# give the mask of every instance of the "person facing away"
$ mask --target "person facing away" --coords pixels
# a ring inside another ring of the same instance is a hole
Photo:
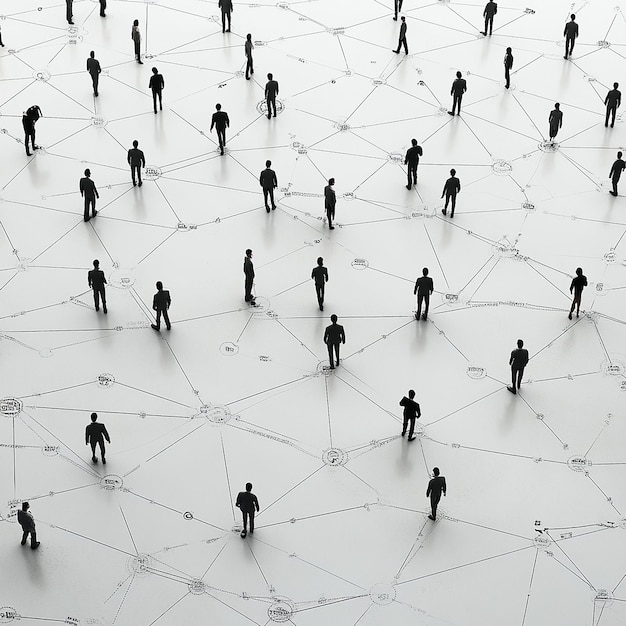
[[[86,222],[90,220],[90,208],[91,210],[91,217],[95,217],[97,215],[96,204],[96,198],[100,197],[94,182],[90,177],[91,173],[89,168],[84,170],[84,177],[80,179],[79,188],[81,195],[84,199],[84,221]]]
[[[252,493],[252,484],[248,482],[245,486],[246,491],[239,492],[235,505],[242,511],[243,525],[243,529],[240,535],[242,538],[246,538],[248,527],[248,519],[249,521],[250,534],[254,534],[254,523],[255,513],[259,511],[259,503],[256,495]]]
[[[246,80],[249,80],[251,74],[254,74],[253,61],[252,50],[255,49],[251,38],[252,36],[249,32],[246,37],[246,41],[244,46],[246,59],[246,67],[245,74]]]
[[[512,386],[506,388],[515,395],[520,388],[524,370],[529,360],[529,355],[528,350],[523,348],[524,344],[523,340],[519,339],[517,341],[517,349],[513,350],[510,357],[509,364],[511,366],[512,378]]]
[[[31,549],[35,550],[39,547],[40,543],[37,539],[36,532],[36,527],[34,518],[30,510],[29,502],[23,502],[21,508],[16,515],[23,532],[22,536],[21,545],[25,545],[29,535],[30,535]]]
[[[153,298],[153,310],[156,311],[156,324],[151,324],[151,327],[155,330],[160,331],[160,325],[161,315],[162,315],[166,325],[167,331],[171,330],[171,326],[168,313],[171,303],[170,291],[163,289],[163,285],[161,281],[157,281],[156,284],[157,292]]]
[[[406,36],[407,28],[406,19],[403,15],[401,18],[401,22],[398,43],[397,49],[393,50],[397,54],[399,54],[401,47],[404,46],[404,51],[408,56],[408,46]]]
[[[626,168],[626,164],[622,158],[622,152],[618,150],[617,157],[612,166],[610,171],[609,176],[612,182],[612,189],[610,192],[611,195],[616,196],[618,195],[618,191],[617,186],[620,179],[622,173]]]
[[[329,229],[334,229],[332,222],[335,216],[336,198],[335,192],[333,188],[335,183],[335,179],[331,177],[328,181],[328,185],[324,189],[325,208],[327,219],[328,219]]]
[[[324,335],[324,342],[327,346],[330,364],[330,369],[334,369],[335,367],[333,359],[333,350],[335,355],[336,365],[338,367],[340,363],[339,352],[341,343],[345,344],[345,332],[343,326],[337,324],[337,315],[333,314],[330,318],[332,324],[326,327]]]
[[[159,107],[162,111],[162,92],[165,86],[163,76],[159,73],[157,68],[153,66],[152,71],[152,75],[149,82],[149,87],[152,92],[154,113],[157,114],[157,97],[159,101]]]
[[[425,307],[422,317],[423,320],[427,320],[429,307],[429,299],[433,292],[434,288],[433,280],[428,276],[429,272],[428,268],[424,267],[422,271],[422,276],[417,279],[414,288],[414,295],[417,295],[417,309],[415,317],[419,321],[421,314],[422,304],[423,302]]]
[[[505,78],[506,83],[504,88],[509,89],[510,87],[510,72],[513,67],[514,59],[512,52],[512,48],[507,46],[506,51],[504,58]]]
[[[409,390],[408,397],[404,396],[398,404],[403,407],[403,427],[401,435],[403,438],[406,433],[407,427],[410,423],[408,441],[412,441],[415,439],[414,435],[415,421],[421,417],[420,405],[414,400],[415,396],[415,390]]]
[[[612,116],[610,127],[613,128],[615,120],[617,108],[621,105],[621,93],[618,89],[619,85],[616,81],[613,85],[613,89],[608,92],[604,102],[606,106],[605,127],[608,126],[610,114]]]
[[[493,21],[494,17],[497,13],[497,4],[493,0],[489,0],[485,7],[483,12],[483,16],[485,21],[485,25],[484,30],[482,34],[487,36],[487,34],[492,35],[493,25]]]
[[[217,103],[215,107],[217,111],[212,115],[212,119],[210,128],[210,132],[212,132],[213,128],[216,128],[221,155],[224,155],[224,147],[226,143],[226,128],[229,127],[229,118],[227,113],[221,110],[221,104]]]
[[[231,32],[231,14],[234,8],[233,5],[232,0],[218,0],[218,6],[221,10],[222,18],[222,32]],[[228,28],[226,28],[226,19],[228,22]]]
[[[583,275],[583,271],[580,267],[576,269],[576,275],[573,279],[570,286],[570,294],[574,293],[574,297],[572,302],[570,311],[568,316],[569,320],[572,320],[572,314],[576,306],[577,308],[576,313],[576,317],[579,317],[579,313],[583,289],[588,285],[587,278]]]
[[[27,156],[31,155],[29,148],[29,141],[34,151],[39,148],[35,141],[35,124],[43,115],[39,105],[33,105],[23,112],[22,121],[25,137],[25,147]]]
[[[131,168],[131,174],[133,186],[137,185],[136,178],[137,176],[138,184],[141,188],[142,184],[141,173],[141,168],[145,166],[145,157],[143,152],[138,147],[138,140],[133,140],[133,149],[129,149],[127,156],[127,160]]]
[[[274,170],[271,169],[271,161],[267,160],[265,169],[260,172],[259,182],[263,190],[266,213],[270,213],[270,208],[268,204],[268,196],[271,201],[271,209],[275,211],[276,207],[274,199],[274,190],[277,186],[277,178]]]
[[[252,291],[255,275],[254,266],[252,260],[253,253],[251,249],[246,249],[245,254],[243,268],[245,279],[245,301],[253,306],[256,304]]]
[[[450,94],[453,96],[453,104],[452,111],[448,111],[448,115],[455,116],[455,109],[460,116],[462,98],[464,93],[467,91],[467,85],[466,80],[462,78],[462,73],[459,71],[456,72],[456,79],[453,81]]]
[[[317,262],[317,266],[312,269],[311,277],[314,281],[319,310],[323,311],[324,298],[325,292],[325,284],[329,279],[328,270],[323,264],[324,262],[322,257],[318,257]]]
[[[411,183],[416,184],[417,182],[417,170],[419,162],[419,158],[424,154],[421,146],[419,146],[417,141],[414,137],[411,141],[411,146],[407,151],[405,157],[404,164],[407,165],[407,179],[408,181],[406,187],[409,191],[411,188]]]
[[[435,522],[436,516],[437,507],[442,495],[446,496],[447,488],[445,477],[440,476],[440,471],[438,467],[433,467],[433,477],[429,482],[426,494],[426,497],[430,497],[431,507],[431,514],[427,517]]]
[[[89,57],[86,62],[86,70],[90,73],[92,80],[94,95],[96,98],[98,95],[98,90],[99,76],[101,72],[101,67],[99,61],[95,57],[95,51],[91,51]]]
[[[96,311],[99,311],[100,302],[100,298],[102,299],[103,313],[107,315],[107,309],[105,287],[107,283],[104,272],[99,267],[99,260],[93,260],[93,269],[88,271],[88,285],[93,291],[94,302]]]
[[[572,53],[574,47],[575,41],[579,33],[579,29],[578,25],[575,21],[575,14],[571,14],[570,18],[570,22],[566,23],[563,35],[566,39],[565,46],[565,52],[564,59],[567,59]]]
[[[562,126],[563,113],[560,110],[560,103],[555,103],[554,108],[551,112],[549,116],[549,133],[550,141],[554,144],[554,139],[557,135],[559,130]]]
[[[445,198],[445,205],[442,211],[444,217],[447,213],[447,208],[450,201],[451,201],[451,213],[450,217],[453,218],[454,214],[457,194],[460,193],[461,188],[459,179],[456,176],[456,169],[450,169],[450,178],[448,178],[444,185],[441,198]]]
[[[273,74],[268,72],[267,77],[268,81],[265,87],[265,94],[267,106],[267,116],[269,120],[272,115],[272,107],[273,109],[273,116],[276,117],[276,97],[279,92],[279,87],[278,82],[273,79]]]
[[[141,36],[139,28],[139,20],[135,18],[131,31],[131,38],[134,44],[134,52],[136,60],[138,64],[143,64],[143,61],[141,59]]]
[[[91,415],[91,423],[86,427],[85,436],[86,445],[91,445],[92,453],[92,462],[97,464],[98,460],[96,456],[96,446],[99,446],[103,465],[106,464],[105,453],[105,445],[104,440],[106,440],[109,444],[111,440],[105,425],[103,423],[97,422],[98,416],[94,411]]]

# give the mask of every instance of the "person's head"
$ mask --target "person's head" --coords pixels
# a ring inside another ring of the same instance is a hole
[[[574,21],[576,16],[575,14],[571,14],[571,16],[570,16],[572,21]]]
[[[524,343],[522,339],[518,339],[517,341],[517,345],[519,349],[523,348]]]
[[[335,180],[334,178],[330,178],[328,181],[328,183],[331,187],[332,186],[335,184]]]
[[[252,488],[252,483],[248,482],[245,486],[247,492],[251,492]]]
[[[246,249],[245,253],[247,257],[251,258],[252,256],[252,249]]]
[[[158,73],[158,69],[156,67],[152,67],[152,73],[156,75]]]
[[[134,148],[137,148],[138,146],[138,140],[134,140],[132,145],[133,145]]]
[[[266,168],[269,168],[271,165],[271,160],[266,160]]]
[[[558,103],[554,103],[556,104],[554,105],[556,110],[559,110],[560,108],[560,103],[556,102]]]
[[[414,137],[411,141],[413,147],[416,147],[418,144],[417,140]]]
[[[273,80],[273,75],[272,73],[268,73],[267,76],[268,80]]]
[[[401,18],[402,23],[403,22],[405,22],[405,18],[406,19],[403,15]]]
[[[86,168],[84,171],[84,176],[89,177],[90,177],[91,173],[89,168]]]
[[[336,314],[332,314],[330,318],[332,323],[335,324],[337,323],[338,318]]]
[[[456,175],[456,171],[454,168],[450,170],[450,175],[454,177]]]
[[[510,54],[512,53],[512,49],[511,47],[507,47],[506,50],[507,53]]]
[[[620,151],[618,151],[617,156],[618,159],[621,159],[622,157],[622,152]]]
[[[23,502],[22,505],[22,511],[27,511],[30,507],[29,502]]]
[[[462,73],[459,71],[456,72],[456,76],[459,80],[462,76]]]
[[[440,472],[439,468],[438,467],[434,467],[433,469],[433,473],[435,477],[439,476]]]
[[[613,84],[614,89],[617,89],[619,87],[619,83],[616,82],[614,83]]]
[[[580,267],[576,269],[576,274],[577,276],[581,276],[583,273],[582,267],[581,269]]]
[[[323,259],[322,257],[318,257],[317,262],[318,266],[323,266]]]
[[[100,268],[99,267],[99,260],[97,259],[96,258],[93,262],[93,267],[96,269]]]
[[[247,40],[250,41],[251,41],[251,36],[252,36],[249,32],[246,37]]]
[[[415,397],[415,391],[411,389],[408,393],[409,398],[412,399]]]
[[[133,22],[133,26],[137,27],[139,24],[139,20],[137,19],[136,18]]]
[[[428,268],[424,267],[422,271],[423,275],[424,276],[428,276],[429,271]]]
[[[92,412],[91,415],[91,421],[94,422],[97,420],[97,416],[98,417],[96,412]]]
[[[162,281],[158,281],[157,280],[156,285],[157,290],[161,291],[163,288],[163,286]]]
[[[90,54],[90,56],[91,58],[95,58],[95,51],[91,51]]]
[[[219,111],[221,110],[221,104],[219,103],[218,102],[215,106],[216,110]]]

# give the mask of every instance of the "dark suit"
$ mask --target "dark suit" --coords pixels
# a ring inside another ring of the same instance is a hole
[[[27,155],[30,155],[29,146],[29,141],[32,145],[34,151],[37,147],[35,141],[35,124],[41,116],[41,110],[38,105],[33,105],[27,109],[27,111],[23,114],[22,121],[23,127],[25,134],[25,147]]]
[[[407,177],[408,181],[407,186],[410,190],[411,186],[411,183],[416,184],[417,180],[417,171],[419,160],[423,153],[421,146],[413,146],[409,148],[406,154],[404,164],[408,166],[407,171]]]
[[[424,319],[427,319],[429,308],[429,299],[434,289],[433,279],[428,276],[421,276],[416,281],[414,289],[414,295],[417,294],[417,308],[416,317],[418,320],[421,314],[422,303],[423,301],[425,306],[424,311]]]
[[[230,32],[231,28],[231,15],[233,8],[232,4],[232,0],[219,0],[218,7],[221,8],[222,16],[222,21],[223,33],[227,30]],[[226,27],[226,18],[228,21],[228,30]]]
[[[153,308],[156,312],[156,329],[159,330],[160,326],[161,315],[163,315],[167,330],[170,330],[171,328],[168,312],[171,302],[170,292],[167,290],[160,290],[153,297]]]
[[[257,497],[253,493],[246,491],[238,493],[236,505],[242,512],[244,530],[247,531],[248,525],[248,517],[249,519],[249,529],[252,534],[254,531],[254,524],[255,512],[259,512],[259,505]]]
[[[312,269],[311,278],[314,279],[316,294],[318,302],[319,307],[323,310],[324,297],[325,293],[325,284],[328,280],[328,270],[323,266],[317,266]]]
[[[84,199],[84,221],[88,221],[90,218],[89,212],[91,207],[91,217],[95,217],[96,213],[96,199],[99,195],[94,182],[88,177],[84,177],[80,179],[79,189]]]
[[[566,37],[565,48],[565,58],[571,55],[575,44],[575,40],[578,36],[579,31],[578,24],[574,21],[570,21],[565,26],[563,35]]]
[[[332,226],[332,221],[335,217],[336,195],[334,190],[331,185],[327,185],[324,189],[325,205],[326,214],[328,219],[329,228],[333,227]]]
[[[110,443],[110,437],[104,424],[96,422],[93,422],[86,427],[85,435],[86,443],[91,445],[92,453],[92,458],[95,459],[96,444],[99,446],[101,455],[103,462],[105,459],[105,445],[104,440]]]
[[[277,81],[273,80],[269,80],[265,87],[265,94],[267,105],[267,115],[270,119],[272,112],[273,107],[273,116],[276,117],[276,97],[279,92],[279,86]]]
[[[613,195],[618,196],[617,185],[620,179],[622,173],[626,167],[626,162],[622,159],[616,159],[611,168],[609,176],[612,181],[612,187]]]
[[[250,74],[254,74],[253,62],[253,58],[252,54],[253,46],[252,41],[246,40],[245,45],[246,67],[245,74],[247,79],[249,78]]]
[[[229,119],[228,114],[224,111],[220,110],[215,112],[212,116],[212,120],[210,130],[212,130],[215,126],[217,134],[219,145],[222,155],[224,152],[224,147],[226,143],[226,128],[229,127]]]
[[[604,102],[606,106],[605,127],[608,126],[609,118],[612,113],[611,127],[614,127],[616,112],[617,108],[621,105],[621,92],[617,89],[613,89],[608,92]]]
[[[100,299],[102,299],[103,308],[105,312],[107,311],[105,287],[107,283],[104,271],[93,269],[88,272],[88,284],[93,290],[94,303],[96,311],[99,311]]]
[[[247,302],[254,301],[254,298],[252,294],[252,289],[255,277],[254,266],[251,258],[246,255],[244,259],[243,269],[245,277],[245,301]]]
[[[463,95],[467,90],[467,84],[465,79],[461,78],[456,78],[453,82],[451,90],[451,95],[453,96],[453,100],[452,115],[455,115],[455,110],[458,106],[458,114],[460,114],[461,107],[461,103]]]
[[[409,433],[409,440],[413,437],[415,425],[415,421],[421,416],[421,412],[419,404],[415,401],[405,396],[404,396],[398,404],[404,408],[403,415],[403,424],[402,437],[406,434],[407,427],[410,422]]]
[[[513,391],[520,388],[524,370],[529,360],[529,355],[528,350],[521,348],[517,348],[511,352],[509,364],[510,364],[512,373],[512,385]]]
[[[486,4],[483,14],[484,19],[485,17],[485,23],[484,34],[487,35],[487,34],[491,35],[493,27],[493,21],[494,17],[497,13],[497,4],[491,0]]]
[[[402,22],[400,28],[398,46],[395,53],[399,53],[403,44],[404,48],[405,54],[408,54],[408,47],[406,38],[407,26],[406,22]]]
[[[153,104],[154,112],[157,112],[157,98],[158,96],[160,110],[162,110],[162,91],[164,88],[164,80],[163,76],[159,73],[152,75],[149,82],[149,87],[152,91],[153,99]]]
[[[450,200],[451,202],[451,217],[455,216],[454,215],[456,201],[456,197],[459,192],[461,188],[459,179],[455,176],[451,176],[444,185],[443,192],[445,198],[444,215]]]
[[[98,60],[94,58],[88,57],[86,64],[86,70],[90,73],[92,80],[94,95],[98,96],[98,91],[99,75],[101,72],[101,67]]]
[[[274,170],[267,168],[260,173],[259,181],[263,191],[266,211],[269,212],[270,208],[268,204],[268,195],[271,200],[271,207],[273,211],[276,207],[274,200],[274,190],[277,186],[277,178]]]
[[[510,70],[512,69],[514,60],[512,53],[506,53],[504,59],[505,74],[506,86],[507,90],[510,86]]]
[[[427,489],[426,496],[430,497],[431,505],[431,512],[432,518],[436,518],[437,506],[441,498],[441,493],[446,494],[446,484],[445,477],[441,476],[437,476],[430,480]]]
[[[127,160],[131,168],[131,173],[133,184],[137,183],[136,182],[136,175],[140,186],[142,184],[141,173],[141,167],[145,167],[145,157],[143,151],[137,148],[131,148],[128,152],[127,156]]]
[[[549,134],[550,140],[554,139],[558,133],[559,128],[562,126],[562,121],[563,115],[561,111],[557,109],[551,111],[549,118]]]
[[[334,370],[333,351],[334,350],[336,365],[339,366],[339,351],[341,343],[345,344],[345,334],[343,326],[335,323],[330,325],[325,329],[324,340],[327,346],[328,350],[330,364],[330,368]]]
[[[17,515],[18,522],[22,528],[23,532],[21,543],[23,545],[25,544],[30,534],[31,548],[37,544],[36,531],[36,527],[34,519],[31,513],[27,511],[18,510]]]
[[[135,56],[137,61],[141,63],[141,35],[138,27],[133,25],[131,32],[131,38],[134,44],[134,50]]]

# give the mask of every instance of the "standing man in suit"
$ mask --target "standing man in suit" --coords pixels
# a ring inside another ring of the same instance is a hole
[[[529,360],[529,355],[528,350],[523,348],[524,342],[520,338],[517,342],[517,349],[513,350],[510,357],[509,364],[511,366],[512,378],[512,386],[508,386],[507,389],[515,395],[520,388],[525,366],[526,366]]]
[[[274,170],[271,169],[271,160],[266,160],[266,169],[260,173],[259,181],[263,191],[266,212],[270,213],[270,208],[268,204],[268,196],[271,201],[271,209],[275,211],[276,207],[274,199],[274,190],[277,186],[277,178]]]
[[[434,467],[433,470],[433,477],[429,482],[426,494],[426,497],[430,497],[431,507],[431,514],[427,517],[433,521],[436,521],[436,513],[438,504],[441,498],[441,494],[446,495],[447,487],[445,477],[440,476],[440,471],[438,467]]]
[[[160,111],[162,108],[162,92],[165,86],[163,76],[159,73],[157,68],[153,66],[152,71],[152,75],[149,82],[149,87],[152,92],[154,113],[157,114],[157,99],[158,97]]]
[[[143,152],[138,147],[138,140],[133,140],[133,148],[128,150],[127,160],[131,168],[131,173],[133,186],[137,185],[136,178],[137,176],[138,184],[141,188],[142,184],[141,173],[141,168],[145,166],[145,157]]]
[[[37,105],[33,105],[23,112],[22,122],[25,135],[25,147],[27,156],[31,156],[29,149],[29,141],[32,146],[33,151],[39,147],[35,142],[35,125],[39,118],[43,116],[40,107]]]
[[[612,114],[611,127],[613,129],[615,120],[617,108],[621,105],[621,93],[618,89],[619,85],[616,81],[613,85],[613,89],[609,91],[606,97],[604,102],[606,106],[605,128],[608,124],[610,115]]]
[[[96,454],[96,447],[98,444],[101,453],[102,463],[106,465],[105,452],[105,445],[104,440],[110,443],[110,438],[105,425],[101,423],[97,422],[98,416],[94,411],[91,415],[91,423],[86,428],[85,435],[86,445],[90,444],[92,451],[92,462],[97,464],[98,460]]]
[[[404,408],[403,415],[403,427],[401,435],[403,438],[406,434],[407,426],[410,424],[408,441],[412,441],[415,439],[414,432],[416,419],[420,419],[421,415],[420,405],[414,400],[415,394],[415,390],[409,390],[408,397],[404,396],[398,404]]]
[[[95,57],[95,52],[91,50],[90,56],[87,60],[86,65],[86,70],[90,73],[92,80],[94,95],[96,98],[98,95],[98,89],[99,75],[101,72],[101,68],[99,62]]]
[[[566,23],[563,35],[566,39],[565,44],[565,52],[564,59],[567,59],[572,53],[574,47],[575,41],[579,33],[579,29],[578,25],[575,21],[575,14],[571,14],[570,18],[570,22]]]
[[[425,305],[424,312],[422,318],[423,320],[427,320],[429,308],[429,299],[433,292],[434,288],[433,280],[428,276],[429,270],[425,267],[422,271],[422,276],[417,279],[414,288],[414,295],[417,295],[417,310],[415,316],[416,320],[419,320],[421,315],[422,303]]]
[[[221,110],[221,103],[216,103],[216,111],[212,116],[212,120],[210,130],[211,133],[215,126],[216,129],[221,155],[224,155],[224,149],[226,142],[226,128],[229,127],[229,118],[227,113]]]
[[[497,14],[497,4],[493,0],[489,0],[486,5],[484,9],[483,15],[485,22],[485,26],[484,30],[482,34],[487,36],[487,34],[492,35],[493,23],[494,16]]]
[[[156,284],[157,292],[153,298],[153,310],[156,311],[156,324],[151,324],[151,327],[155,330],[160,331],[160,325],[161,315],[162,315],[166,325],[167,331],[171,330],[171,326],[168,312],[171,302],[170,292],[163,289],[163,285],[161,281],[157,281]]]
[[[25,545],[29,535],[30,535],[31,549],[35,550],[39,547],[40,543],[37,539],[36,534],[36,527],[33,515],[29,510],[30,506],[28,502],[23,502],[22,505],[21,510],[18,511],[17,518],[23,532],[22,536],[21,545]]]
[[[246,63],[246,67],[245,74],[246,80],[249,80],[251,74],[254,74],[253,61],[252,50],[255,49],[249,32],[246,37],[245,48]]]
[[[252,493],[252,484],[248,482],[245,486],[246,490],[245,492],[239,492],[236,501],[236,506],[241,509],[243,520],[243,529],[240,535],[243,539],[247,536],[248,523],[248,518],[249,520],[250,535],[254,533],[254,523],[255,513],[259,511],[259,504],[256,495]]]
[[[402,8],[403,0],[394,0],[394,21],[397,21],[398,15]]]
[[[419,158],[424,154],[416,139],[411,139],[412,146],[407,151],[405,158],[404,164],[408,166],[407,171],[407,176],[408,182],[406,187],[409,191],[411,188],[411,184],[412,182],[415,186],[417,182],[417,170],[419,162]]]
[[[450,169],[450,177],[444,185],[441,198],[445,198],[445,205],[441,213],[446,216],[449,202],[451,201],[451,213],[450,217],[453,218],[454,214],[457,194],[461,191],[460,181],[456,176],[456,169]]]
[[[100,197],[94,182],[90,178],[91,173],[89,168],[84,170],[84,177],[80,179],[79,187],[81,195],[84,199],[84,221],[86,222],[90,220],[89,210],[91,206],[91,217],[95,217],[97,215],[96,204],[96,198]]]
[[[622,153],[620,150],[617,154],[617,159],[613,164],[610,171],[609,178],[611,179],[613,188],[610,192],[611,195],[616,196],[618,195],[617,185],[620,179],[622,173],[626,167],[626,164],[622,158]]]
[[[554,144],[554,139],[557,135],[559,130],[562,126],[563,113],[560,110],[560,103],[555,103],[555,108],[551,112],[549,116],[549,132],[550,142]]]
[[[332,314],[330,318],[332,324],[326,327],[324,337],[324,342],[327,346],[330,364],[330,370],[335,368],[333,357],[333,351],[335,356],[336,366],[338,367],[340,363],[339,352],[341,343],[345,344],[345,334],[343,326],[337,324],[337,315]]]
[[[328,270],[323,266],[323,257],[318,257],[317,262],[317,266],[312,269],[311,277],[314,281],[319,310],[323,311],[324,298],[325,292],[325,283],[329,280]]]
[[[325,208],[329,226],[329,229],[334,229],[332,222],[335,216],[336,199],[336,195],[333,187],[335,183],[335,179],[331,177],[328,181],[328,185],[324,188]]]
[[[513,67],[514,59],[512,53],[512,47],[507,47],[505,56],[504,57],[505,79],[506,81],[505,88],[508,89],[510,88],[510,71]]]
[[[243,270],[245,277],[245,302],[249,303],[252,307],[256,305],[255,299],[252,293],[255,275],[254,266],[252,260],[252,249],[246,249],[243,266]]]
[[[583,271],[580,267],[576,269],[576,274],[571,283],[570,290],[570,294],[574,293],[574,297],[568,317],[569,320],[572,320],[572,313],[577,306],[576,315],[578,319],[583,289],[588,285],[587,278],[583,275]]]
[[[107,6],[107,1],[105,0],[99,0],[100,8],[100,17],[106,17],[105,11]]]
[[[267,116],[269,120],[271,117],[271,112],[273,107],[273,116],[276,117],[276,97],[279,92],[279,87],[278,82],[273,79],[273,74],[268,72],[267,76],[268,80],[265,87],[265,94],[267,106]]]
[[[453,104],[452,111],[448,111],[448,115],[455,116],[455,111],[458,106],[458,110],[457,114],[460,115],[461,103],[463,95],[467,90],[467,85],[466,80],[462,78],[462,75],[460,71],[456,71],[456,78],[453,82],[450,94],[453,96]]]
[[[406,18],[402,15],[397,49],[393,50],[397,54],[399,54],[402,44],[404,47],[404,51],[408,56],[408,48],[406,36],[407,29]]]
[[[68,24],[72,25],[74,24],[73,19],[73,0],[66,0],[66,19],[68,23]]]
[[[143,61],[141,59],[141,34],[139,28],[139,20],[135,18],[131,31],[131,38],[134,44],[134,52],[136,60],[138,64],[143,64]]]
[[[221,8],[222,20],[222,32],[231,32],[231,14],[233,10],[233,5],[232,0],[218,0],[218,7]],[[228,27],[226,30],[226,20],[228,20]]]
[[[100,299],[102,299],[103,313],[107,315],[107,309],[105,288],[105,284],[107,284],[106,278],[104,272],[99,267],[99,260],[93,260],[93,270],[88,271],[88,285],[93,291],[94,302],[96,311],[99,311]]]

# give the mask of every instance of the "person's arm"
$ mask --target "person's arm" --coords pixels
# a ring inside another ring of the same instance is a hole
[[[161,85],[161,89],[164,89],[165,87],[165,83],[164,78],[161,74],[161,81],[160,79]]]
[[[153,298],[153,307],[152,305],[153,310],[157,310],[157,294],[155,294],[155,296]]]
[[[329,278],[328,270],[325,268],[324,267],[324,272],[325,282],[328,282]]]
[[[240,508],[241,504],[240,495],[242,494],[238,494],[236,501],[235,506]]]
[[[103,434],[107,442],[109,443],[111,442],[110,437],[106,428],[103,423],[102,428],[103,426]]]
[[[511,365],[513,364],[514,356],[515,351],[512,351],[509,362],[509,365]]]
[[[573,279],[570,286],[570,295],[573,291],[574,287],[575,284],[574,279]]]
[[[416,416],[418,420],[421,416],[421,411],[419,403],[415,403],[417,404],[417,412],[416,410],[417,415]]]
[[[407,150],[405,157],[404,164],[406,165],[408,164],[409,150]]]
[[[99,194],[95,185],[95,182],[94,184],[94,191],[96,198],[100,199],[99,198]]]
[[[430,295],[432,295],[434,290],[434,282],[431,278],[430,283]]]
[[[605,96],[604,104],[607,105],[609,100],[610,94],[611,93],[610,90],[607,94],[606,98]]]
[[[225,116],[226,126],[229,127],[229,119],[228,114],[225,114]]]
[[[421,146],[418,146],[417,149],[417,153],[419,157],[423,156],[423,150]]]
[[[445,477],[442,477],[442,483],[443,481],[442,487],[443,495],[446,496],[447,489],[446,480],[445,482]]]
[[[259,506],[258,499],[255,494],[254,498],[254,502],[256,510],[256,512],[259,512],[260,507]]]
[[[328,344],[328,328],[325,329],[324,337],[323,339],[325,344]]]
[[[265,171],[261,171],[259,178],[259,183],[263,188],[263,172]]]
[[[416,295],[418,290],[418,282],[416,281],[414,288],[414,295]]]
[[[276,188],[277,188],[278,184],[277,181],[277,177],[274,171],[273,174],[273,187]]]
[[[92,286],[91,273],[92,272],[88,271],[88,285],[91,289]]]
[[[585,276],[583,286],[586,287],[588,286],[588,282],[586,277]]]
[[[345,332],[344,328],[342,326],[341,336],[343,345],[344,344],[345,344],[346,339]]]
[[[426,493],[426,497],[429,497],[431,492],[431,482],[429,481],[428,487]]]
[[[460,181],[461,180],[457,179],[457,193],[460,193],[461,187]]]
[[[169,290],[167,293],[166,303],[168,310],[171,304],[171,298]]]
[[[212,118],[212,120],[210,128],[210,131],[211,133],[215,124],[215,115],[213,115]]]
[[[311,273],[311,279],[314,279],[315,277],[315,269],[314,267]]]
[[[129,165],[131,162],[131,151],[129,150],[127,154],[127,161]]]
[[[145,168],[146,161],[145,160],[145,156],[142,150],[141,152],[141,166]]]
[[[276,83],[276,94],[274,95],[278,95],[279,91],[279,86],[277,80]]]
[[[87,426],[85,432],[85,444],[87,445],[89,442],[89,426]]]
[[[89,59],[87,59],[86,64],[86,68],[88,72],[89,70]]]

